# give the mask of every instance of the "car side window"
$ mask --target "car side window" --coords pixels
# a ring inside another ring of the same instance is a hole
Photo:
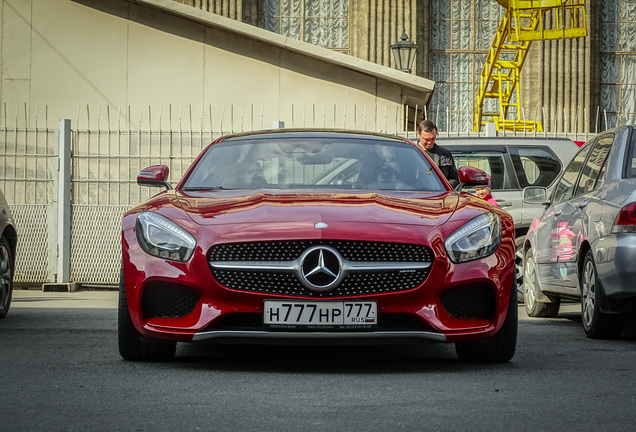
[[[505,188],[505,183],[506,173],[504,161],[502,153],[497,151],[483,151],[485,152],[463,153],[452,152],[455,164],[458,168],[462,166],[472,166],[483,170],[491,176],[491,189],[496,190],[501,190]]]
[[[558,175],[561,169],[561,165],[557,156],[549,148],[533,147],[521,147],[509,146],[509,151],[521,189],[530,186],[539,186],[546,187],[550,185]]]
[[[571,198],[573,195],[579,173],[587,157],[594,145],[594,142],[589,142],[588,144],[584,145],[574,157],[566,169],[553,192],[551,202],[553,205],[561,203]]]
[[[578,195],[590,192],[596,189],[599,184],[598,179],[614,140],[614,133],[597,140],[596,144],[591,151],[585,165],[582,170],[577,189],[575,195]]]

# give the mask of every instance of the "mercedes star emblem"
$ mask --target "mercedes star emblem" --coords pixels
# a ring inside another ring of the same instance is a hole
[[[306,250],[300,257],[300,280],[303,285],[310,290],[316,292],[328,292],[335,288],[341,281],[344,276],[342,269],[342,258],[336,250],[328,246],[315,246]]]

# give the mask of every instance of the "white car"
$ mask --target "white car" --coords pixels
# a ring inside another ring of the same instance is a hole
[[[457,167],[469,165],[482,169],[491,176],[492,194],[500,207],[512,215],[515,223],[515,231],[518,246],[522,243],[525,235],[532,222],[544,210],[541,204],[523,202],[523,188],[530,186],[541,186],[551,190],[557,178],[580,147],[568,138],[484,137],[455,137],[445,138],[439,137],[437,143],[452,152]]]
[[[530,186],[538,186],[547,188],[549,192],[554,186],[558,177],[579,149],[578,145],[568,138],[536,137],[454,137],[446,138],[438,137],[437,143],[452,152],[457,167],[469,165],[485,170],[491,177],[491,192],[499,207],[511,214],[515,225],[517,255],[515,260],[519,301],[523,301],[522,291],[523,277],[523,257],[520,250],[532,221],[541,214],[544,208],[540,203],[523,202],[523,189]]]

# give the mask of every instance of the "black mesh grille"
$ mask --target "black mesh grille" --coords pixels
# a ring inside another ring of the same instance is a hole
[[[495,312],[495,295],[493,291],[490,287],[482,285],[476,285],[457,288],[448,291],[443,294],[440,299],[443,306],[449,315],[455,318],[466,319],[493,319]]]
[[[211,268],[214,276],[222,285],[234,290],[271,294],[320,298],[330,298],[404,291],[414,288],[423,283],[429,270],[423,270],[362,272],[347,275],[340,285],[330,292],[322,293],[313,292],[304,287],[294,274],[283,272],[264,272],[249,270],[228,270]],[[298,258],[307,248],[316,245],[326,245],[335,248],[347,261],[368,262],[430,262],[432,255],[429,248],[420,245],[374,242],[336,241],[291,241],[287,242],[263,242],[219,245],[210,249],[209,261],[291,261]]]
[[[375,242],[315,240],[313,241],[288,241],[239,243],[218,245],[211,248],[209,254],[209,260],[214,261],[289,261],[298,258],[303,251],[312,246],[319,245],[326,245],[334,247],[348,261],[384,261],[407,262],[431,262],[431,250],[423,245]]]
[[[145,318],[175,318],[184,317],[190,314],[194,310],[200,298],[196,292],[176,286],[164,285],[153,285],[148,287],[144,291],[142,301],[143,314]]]
[[[369,273],[352,274],[347,276],[339,286],[332,291],[324,293],[313,292],[304,287],[294,275],[287,273],[264,273],[244,271],[215,270],[214,275],[221,284],[229,288],[242,291],[291,296],[299,296],[319,298],[330,298],[403,291],[414,288],[423,283],[428,271]]]

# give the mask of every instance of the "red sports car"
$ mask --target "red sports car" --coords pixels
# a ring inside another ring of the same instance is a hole
[[[173,190],[167,182],[168,168],[160,165],[147,168],[138,175],[138,183],[167,189],[124,214],[122,229],[122,261],[118,328],[120,356],[129,360],[166,360],[174,357],[177,341],[312,344],[454,342],[460,361],[505,362],[514,357],[517,335],[517,297],[515,293],[515,243],[512,216],[460,189],[488,182],[485,172],[468,166],[459,169],[460,186],[454,191],[432,161],[413,143],[397,136],[364,132],[285,129],[228,135],[215,141],[201,153]]]

